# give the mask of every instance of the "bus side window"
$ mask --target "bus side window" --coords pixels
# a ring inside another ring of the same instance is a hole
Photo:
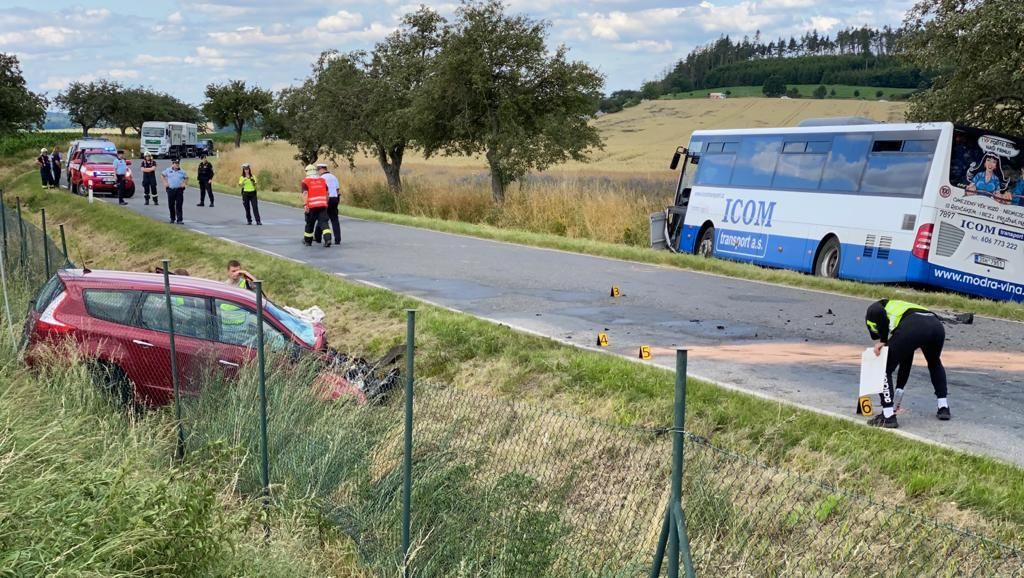
[[[872,139],[871,135],[864,134],[836,135],[821,181],[821,190],[844,192],[854,192],[858,191]]]

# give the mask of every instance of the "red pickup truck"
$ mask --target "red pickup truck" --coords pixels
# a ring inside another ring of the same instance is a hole
[[[90,187],[96,193],[117,194],[116,178],[113,164],[116,159],[116,155],[107,150],[97,149],[81,149],[74,152],[72,156],[68,161],[68,169],[71,191],[76,194],[87,194]],[[127,161],[130,166],[126,176],[124,196],[128,198],[133,196],[135,192],[135,186],[130,168],[131,161]]]

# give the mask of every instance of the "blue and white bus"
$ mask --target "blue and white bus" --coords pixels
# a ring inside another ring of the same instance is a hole
[[[679,148],[672,160],[673,170],[684,160],[673,204],[666,212],[664,241],[674,250],[859,281],[924,284],[1000,300],[1024,301],[1024,140],[954,125],[950,123],[886,124],[859,119],[819,119],[792,128],[694,131],[688,146]]]

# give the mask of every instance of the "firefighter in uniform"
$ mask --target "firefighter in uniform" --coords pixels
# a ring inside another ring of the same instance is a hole
[[[868,425],[889,428],[898,428],[894,405],[894,397],[901,398],[903,390],[909,378],[915,351],[921,349],[927,363],[937,402],[937,418],[944,421],[951,419],[948,403],[946,373],[940,358],[945,339],[945,328],[938,316],[924,308],[909,302],[883,299],[869,305],[866,314],[866,324],[871,338],[875,340],[874,351],[876,356],[880,355],[882,347],[888,346],[888,353],[885,376],[881,397],[882,413],[869,420]],[[894,392],[892,385],[892,375],[898,366],[898,372]]]
[[[312,246],[315,235],[314,231],[321,233],[324,247],[330,247],[332,242],[332,236],[327,216],[328,196],[328,190],[327,183],[318,174],[317,168],[309,164],[305,169],[307,177],[302,181],[302,190],[305,212],[305,226],[303,242],[308,246]]]

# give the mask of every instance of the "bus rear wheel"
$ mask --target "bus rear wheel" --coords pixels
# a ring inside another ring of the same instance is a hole
[[[815,263],[814,274],[817,276],[829,278],[837,278],[838,274],[841,254],[841,246],[837,238],[833,237],[829,237],[824,243],[820,249]]]
[[[709,225],[703,231],[697,243],[695,253],[702,257],[709,258],[714,256],[714,236],[715,230],[713,226]]]

